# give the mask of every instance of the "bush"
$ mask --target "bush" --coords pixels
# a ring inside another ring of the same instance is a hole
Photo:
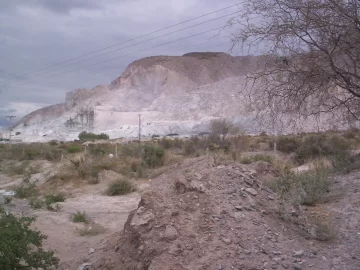
[[[114,196],[123,195],[134,192],[136,190],[134,186],[130,181],[120,179],[122,180],[118,180],[110,184],[107,190],[106,189],[106,194],[109,196]]]
[[[83,223],[88,224],[89,220],[85,212],[76,211],[78,212],[72,215],[72,221],[75,223]]]
[[[293,137],[286,137],[282,136],[278,138],[277,139],[277,150],[284,153],[291,153],[296,152],[300,145],[300,143],[298,139]],[[272,143],[274,143],[273,141]]]
[[[5,199],[5,204],[10,204],[12,201],[12,197],[7,196],[3,199]]]
[[[83,149],[82,148],[80,145],[69,145],[66,150],[67,150],[68,153],[77,153],[82,152]]]
[[[315,170],[306,172],[299,174],[291,173],[283,176],[273,181],[270,185],[279,195],[285,199],[290,199],[293,203],[297,204],[310,205],[314,205],[318,203],[323,203],[326,201],[331,183],[329,177],[328,170],[324,168],[318,168]]]
[[[55,203],[62,202],[66,201],[65,200],[65,194],[63,193],[57,193],[55,194],[49,194],[45,195],[45,204],[48,205]]]
[[[154,168],[162,166],[163,164],[164,151],[162,148],[151,145],[145,145],[142,149],[142,158],[145,164],[150,168]]]
[[[342,137],[336,135],[328,136],[324,135],[311,135],[304,138],[300,146],[296,152],[296,160],[303,164],[307,160],[319,157],[335,155],[339,153],[348,151],[350,147],[350,143]]]
[[[109,136],[107,134],[103,133],[99,134],[89,133],[85,131],[82,131],[78,136],[81,141],[90,140],[108,140],[109,138]]]
[[[35,219],[28,217],[17,217],[10,213],[6,213],[4,210],[0,209],[0,255],[0,269],[6,270],[27,269],[50,269],[58,267],[59,260],[54,256],[54,252],[50,251],[43,251],[42,244],[43,240],[47,238],[38,231],[33,230],[30,228]]]
[[[31,198],[29,202],[30,207],[33,209],[39,209],[43,208],[45,204],[43,200],[36,198]]]
[[[15,196],[18,198],[23,199],[36,197],[39,195],[39,191],[37,189],[35,184],[27,184],[19,186],[15,190]]]
[[[240,159],[240,163],[245,164],[250,164],[254,163],[258,161],[264,161],[269,163],[273,163],[274,160],[273,157],[266,155],[262,155],[258,154],[258,155],[251,156],[249,157],[245,157]]]
[[[26,172],[29,165],[29,162],[27,161],[23,161],[21,164],[17,165],[13,165],[6,168],[6,173],[10,175],[24,175]]]

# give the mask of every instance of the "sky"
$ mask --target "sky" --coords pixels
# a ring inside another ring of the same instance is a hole
[[[6,125],[5,115],[15,115],[19,119],[27,113],[42,107],[63,102],[67,92],[77,88],[92,88],[100,84],[109,84],[113,79],[117,78],[132,61],[152,55],[179,55],[195,51],[220,51],[229,52],[231,45],[229,38],[229,29],[212,31],[197,36],[161,46],[162,44],[224,26],[234,15],[230,14],[237,11],[239,7],[232,7],[181,25],[174,27],[128,42],[126,41],[187,20],[239,3],[235,0],[78,0],[0,0],[0,125]],[[119,43],[123,44],[92,54],[88,53]],[[181,31],[178,31],[202,22],[207,22]],[[177,30],[177,32],[161,37],[157,37]],[[60,63],[76,57],[80,58],[60,64]]]

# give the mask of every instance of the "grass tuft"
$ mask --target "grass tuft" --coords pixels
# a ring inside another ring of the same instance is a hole
[[[136,189],[134,185],[128,180],[124,180],[120,179],[110,184],[107,190],[106,189],[106,194],[110,196],[114,196],[123,195],[134,192]]]

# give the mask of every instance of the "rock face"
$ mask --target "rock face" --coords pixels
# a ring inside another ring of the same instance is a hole
[[[98,86],[91,90],[83,89],[77,89],[66,94],[65,103],[44,108],[31,113],[22,119],[16,130],[24,134],[24,138],[37,135],[46,136],[46,140],[57,139],[74,139],[71,134],[76,137],[78,133],[86,129],[90,129],[97,133],[104,132],[114,138],[121,137],[135,137],[138,133],[138,115],[142,114],[143,124],[141,131],[143,136],[160,135],[165,135],[169,133],[176,133],[188,135],[208,131],[208,122],[214,118],[228,118],[233,121],[241,123],[242,127],[251,133],[256,133],[264,130],[270,132],[265,125],[254,123],[246,110],[244,105],[247,94],[246,75],[264,65],[266,57],[252,56],[234,57],[224,53],[208,53],[191,53],[180,56],[155,56],[138,60],[130,64],[124,72],[107,86]],[[84,124],[84,117],[79,114],[85,108],[90,109],[94,117],[94,122],[90,125]],[[306,125],[300,125],[303,131],[310,131],[319,128],[317,122],[311,123],[307,119]],[[321,119],[321,124],[327,128],[334,123],[341,126],[341,122],[331,118],[332,123],[327,123],[328,119]]]
[[[76,90],[68,92],[66,95],[65,100],[65,107],[67,110],[71,110],[73,108],[77,105],[82,103],[84,100],[90,96],[90,91],[87,89],[76,89]]]

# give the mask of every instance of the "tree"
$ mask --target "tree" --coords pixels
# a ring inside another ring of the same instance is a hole
[[[259,64],[260,69],[248,76],[253,106],[256,110],[270,109],[277,115],[297,115],[301,117],[318,116],[324,113],[332,113],[343,116],[347,120],[357,120],[360,116],[360,6],[359,0],[248,0],[241,10],[240,15],[229,22],[229,26],[236,27],[232,40],[234,46],[239,46],[243,49],[248,48],[254,53],[259,53],[263,55]]]
[[[53,267],[57,267],[59,260],[55,257],[53,251],[44,251],[42,247],[42,241],[47,238],[38,231],[30,229],[30,225],[34,222],[35,219],[30,217],[17,217],[10,213],[6,213],[3,209],[0,209],[0,269],[5,270],[36,269],[41,268],[46,269],[50,269]]]
[[[210,129],[213,135],[215,135],[221,137],[222,135],[222,139],[225,140],[225,137],[229,134],[234,134],[238,133],[238,129],[232,122],[225,119],[213,119],[210,123]]]

